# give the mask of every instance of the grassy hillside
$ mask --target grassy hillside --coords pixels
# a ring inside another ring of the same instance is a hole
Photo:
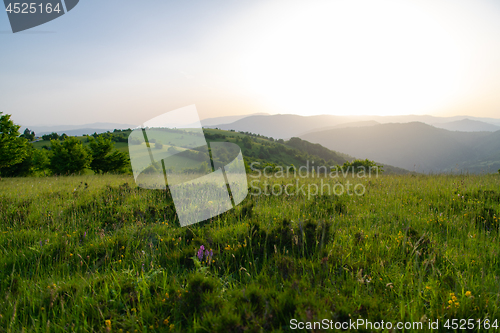
[[[347,185],[347,181],[360,183],[367,189],[362,196],[336,195],[311,196],[289,189],[294,195],[251,195],[237,208],[211,220],[184,228],[179,228],[172,202],[163,191],[138,189],[130,176],[92,176],[0,179],[0,295],[0,332],[166,332],[231,332],[290,331],[292,318],[302,321],[331,320],[338,323],[361,319],[377,322],[420,322],[424,325],[439,320],[441,332],[449,319],[493,320],[500,317],[498,297],[499,253],[500,180],[498,175],[476,176],[411,176],[407,175],[360,179],[300,179],[305,188],[322,182]],[[250,179],[252,193],[280,188],[295,179]],[[201,246],[213,252],[208,261],[204,253],[201,263],[195,259]]]
[[[293,138],[287,141],[281,140],[276,140],[263,136],[237,132],[214,129],[204,129],[205,137],[208,142],[231,142],[236,144],[240,147],[247,165],[250,165],[255,162],[254,168],[264,167],[268,163],[283,167],[293,165],[297,167],[313,162],[317,166],[330,166],[341,165],[348,160],[354,159],[346,154],[337,153],[318,144],[313,144],[298,138]],[[115,139],[115,148],[128,154],[129,152],[127,137],[128,138],[130,131],[125,130],[108,133]],[[170,141],[186,143],[191,139],[187,135],[181,139],[182,133],[181,131],[175,139],[169,138],[162,140],[163,145],[162,150],[168,150],[171,146]],[[389,166],[385,166],[384,170],[391,174],[403,174],[409,172],[406,170]],[[44,146],[50,147],[50,141],[40,141],[33,144],[36,148],[40,149]],[[178,167],[181,168],[186,168],[190,167],[190,160],[186,157]],[[79,138],[85,146],[89,145],[85,136]],[[178,149],[184,150],[184,148],[174,147]],[[143,149],[145,155],[147,151]]]

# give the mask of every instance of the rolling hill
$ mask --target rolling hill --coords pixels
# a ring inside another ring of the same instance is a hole
[[[354,127],[374,125],[378,123],[382,124],[420,122],[437,127],[441,126],[445,128],[450,127],[451,130],[471,131],[494,131],[500,128],[500,119],[471,117],[469,116],[439,117],[424,115],[388,116],[340,116],[328,115],[304,116],[285,114],[280,114],[276,115],[254,115],[243,118],[228,124],[221,121],[220,125],[203,125],[206,127],[260,134],[269,137],[287,139],[304,135],[304,134],[336,128],[345,127]],[[212,119],[210,122],[215,123],[217,119]]]
[[[451,172],[496,172],[500,167],[500,131],[494,132],[454,132],[438,128],[419,122],[399,123],[383,124],[367,127],[333,129],[306,134],[300,137],[305,140],[320,144],[330,149],[347,153],[356,157],[362,157],[414,171],[428,173]]]
[[[452,131],[456,131],[473,132],[483,131],[494,132],[500,130],[500,126],[495,125],[481,121],[474,120],[468,119],[464,119],[462,120],[445,123],[437,123],[433,124],[435,127],[445,129]]]
[[[227,131],[215,129],[203,129],[207,142],[232,142],[238,145],[241,149],[246,163],[249,165],[255,162],[255,168],[261,168],[268,164],[273,164],[277,166],[289,166],[293,165],[298,167],[307,165],[307,161],[311,162],[314,161],[314,166],[329,166],[342,165],[347,161],[351,161],[355,158],[349,155],[330,150],[319,144],[308,142],[299,138],[293,138],[287,141],[281,139],[277,140],[259,135],[253,135],[231,131]],[[123,130],[104,134],[112,137],[115,142],[115,148],[128,154],[128,148],[127,139],[130,133],[128,130]],[[408,170],[383,163],[379,161],[374,161],[383,166],[385,174],[405,174],[410,172]],[[32,144],[35,148],[40,149],[51,146],[49,141],[39,141]],[[80,136],[79,138],[84,145],[88,145],[86,137]],[[184,167],[190,167],[190,162],[188,156],[184,163]],[[162,149],[169,149],[170,145],[165,141]],[[361,156],[359,157],[365,160],[365,157]],[[176,131],[182,131],[181,128]]]

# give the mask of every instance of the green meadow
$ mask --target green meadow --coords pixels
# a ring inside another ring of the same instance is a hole
[[[177,219],[173,203],[165,191],[139,189],[130,175],[80,176],[25,178],[2,178],[0,185],[0,332],[291,332],[291,319],[306,322],[329,320],[340,323],[360,319],[389,322],[422,322],[425,329],[430,321],[440,320],[439,332],[454,331],[443,326],[448,319],[489,320],[492,326],[500,316],[500,237],[500,175],[491,175],[384,175],[362,178],[267,178],[248,175],[250,194],[237,208],[204,222],[181,228]],[[312,195],[308,190],[318,184],[347,185],[347,181],[364,189],[361,195],[327,193]],[[201,246],[206,250],[199,259],[197,254]],[[304,190],[297,189],[297,179]],[[288,194],[282,191],[288,183]]]

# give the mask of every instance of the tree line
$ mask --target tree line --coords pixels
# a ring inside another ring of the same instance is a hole
[[[91,169],[95,174],[102,174],[111,172],[118,173],[127,172],[129,164],[128,154],[114,149],[114,142],[109,135],[100,135],[86,136],[89,144],[86,148],[81,141],[76,138],[65,135],[55,137],[52,132],[46,139],[50,140],[52,146],[47,150],[37,150],[29,141],[34,141],[35,133],[26,128],[23,134],[18,133],[20,126],[16,124],[10,119],[11,115],[0,113],[0,177],[27,176],[41,174],[67,175],[81,173],[87,168]]]

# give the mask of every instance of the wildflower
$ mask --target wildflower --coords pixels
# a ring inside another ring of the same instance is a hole
[[[169,323],[169,319],[171,317],[166,318],[163,322],[164,325],[168,325]]]
[[[471,296],[471,292],[469,291],[468,290],[465,294],[465,296],[470,297]]]
[[[205,255],[207,259],[207,262],[209,265],[212,259],[213,253],[212,249],[209,250],[211,251],[206,250],[205,253]]]
[[[111,328],[111,320],[105,320],[105,324],[107,328]]]
[[[197,256],[199,261],[202,261],[204,252],[205,249],[203,245],[201,245],[199,251],[198,249]]]

